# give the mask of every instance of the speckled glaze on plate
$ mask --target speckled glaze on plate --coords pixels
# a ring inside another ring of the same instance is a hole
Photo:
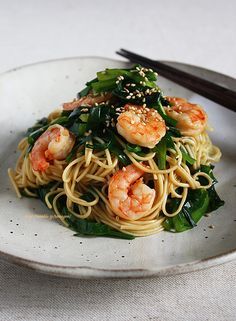
[[[128,66],[123,62],[109,59],[92,57],[77,57],[39,63],[15,69],[0,75],[0,104],[1,108],[0,131],[0,258],[42,272],[65,277],[86,278],[104,278],[145,277],[182,273],[197,270],[226,262],[236,258],[236,194],[236,145],[235,134],[236,114],[196,94],[160,77],[158,82],[165,94],[181,96],[202,105],[208,113],[211,125],[215,128],[215,132],[210,134],[214,143],[220,147],[223,153],[222,162],[216,166],[215,173],[219,180],[217,189],[222,198],[226,201],[226,205],[215,212],[209,217],[203,218],[196,228],[188,232],[177,234],[163,232],[153,236],[136,239],[132,241],[104,238],[74,237],[72,231],[61,226],[49,216],[49,212],[39,200],[25,198],[21,200],[17,199],[10,185],[7,175],[7,168],[14,166],[17,156],[16,151],[17,143],[23,135],[24,131],[38,119],[46,115],[63,102],[71,100],[82,87],[87,80],[93,78],[96,71],[107,68]],[[236,89],[236,81],[229,77],[201,68],[171,62],[174,66],[197,74]],[[210,229],[209,225],[214,225],[215,229]]]

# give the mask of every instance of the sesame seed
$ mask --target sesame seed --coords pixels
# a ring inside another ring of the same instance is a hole
[[[140,71],[139,74],[141,77],[145,77],[145,73],[142,71]]]
[[[146,104],[143,104],[143,107],[146,107]]]
[[[137,85],[134,83],[132,83],[131,86],[134,87]]]
[[[88,136],[92,133],[92,130],[87,130],[89,131],[85,132],[85,134],[83,135]]]
[[[148,71],[152,72],[154,71],[150,68],[149,67]]]
[[[144,81],[148,81],[148,78],[147,77],[143,78],[146,80]]]
[[[118,81],[117,79],[116,84],[119,84],[119,80]]]
[[[130,99],[132,97],[130,95],[126,97],[126,99]]]
[[[158,76],[158,73],[156,72],[153,73],[155,74],[153,75]]]

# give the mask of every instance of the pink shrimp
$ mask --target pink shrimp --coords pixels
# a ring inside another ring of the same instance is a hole
[[[203,109],[199,105],[190,103],[186,99],[175,97],[165,97],[173,106],[165,108],[167,115],[178,121],[176,126],[180,131],[184,135],[194,136],[198,135],[203,132],[206,127],[207,123],[207,115]]]
[[[50,161],[55,160],[61,160],[65,159],[72,149],[75,141],[74,137],[67,129],[60,125],[52,125],[39,137],[35,143],[33,148],[30,154],[30,159],[32,166],[35,171],[39,171],[43,172],[46,171],[50,164]]]
[[[128,142],[139,145],[145,147],[153,148],[161,139],[165,135],[166,131],[166,126],[164,121],[157,111],[154,109],[150,109],[146,107],[127,104],[124,108],[125,111],[121,113],[117,120],[117,130],[121,136],[123,136]]]
[[[81,106],[85,106],[90,107],[96,104],[96,103],[99,104],[103,102],[107,102],[112,96],[112,95],[113,94],[109,93],[104,94],[102,93],[98,95],[94,95],[91,93],[88,94],[88,95],[72,101],[73,102],[64,103],[63,105],[63,109],[66,110],[72,110]]]
[[[147,211],[151,209],[155,198],[156,193],[155,190],[143,183],[143,179],[142,177],[144,173],[143,171],[132,164],[116,172],[112,177],[109,183],[108,196],[111,207],[115,214],[122,218],[130,220],[136,220],[144,216]]]

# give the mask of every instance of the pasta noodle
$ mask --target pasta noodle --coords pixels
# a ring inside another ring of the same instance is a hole
[[[17,195],[20,196],[20,190],[22,187],[28,196],[36,196],[26,188],[35,188],[39,185],[45,185],[52,181],[62,181],[64,185],[63,192],[61,188],[52,189],[46,196],[46,203],[49,208],[53,208],[58,217],[62,217],[57,208],[56,198],[51,206],[47,198],[54,193],[59,197],[66,194],[67,200],[67,205],[72,214],[81,218],[89,218],[94,219],[98,222],[102,222],[112,227],[126,232],[136,236],[144,236],[152,234],[162,230],[162,223],[165,219],[165,216],[173,216],[177,215],[181,209],[186,199],[188,188],[207,188],[212,185],[210,176],[203,172],[198,172],[192,176],[187,166],[182,160],[182,154],[179,147],[185,148],[196,161],[193,166],[196,169],[203,165],[207,165],[219,161],[221,154],[220,150],[212,144],[207,133],[205,132],[196,137],[188,137],[174,138],[175,147],[175,151],[169,149],[170,155],[167,159],[168,169],[164,170],[159,169],[154,159],[156,154],[154,153],[149,154],[144,158],[127,151],[124,151],[134,165],[144,170],[149,175],[148,179],[153,181],[157,195],[154,203],[151,209],[146,213],[144,217],[136,221],[130,221],[120,218],[113,213],[108,200],[107,191],[107,185],[109,181],[109,177],[118,170],[118,158],[110,153],[108,149],[103,152],[96,152],[91,149],[83,154],[82,150],[77,152],[76,158],[72,162],[68,164],[64,161],[55,161],[53,165],[43,174],[34,171],[30,164],[29,157],[25,157],[28,146],[26,138],[20,142],[18,146],[21,152],[15,171],[10,170],[9,175],[14,185]],[[170,214],[166,209],[167,200],[169,195],[180,198],[181,202],[178,209],[173,213]],[[94,201],[90,202],[85,201],[80,198],[91,185],[96,192]],[[207,185],[201,186],[198,180],[199,176],[204,176],[209,182]],[[73,212],[73,204],[78,204],[80,207],[80,213]],[[139,163],[140,160],[149,164],[149,168],[146,168]],[[184,189],[181,194],[175,192],[180,186]],[[103,187],[101,191],[99,188],[102,183]],[[67,226],[64,220],[61,222]]]
[[[124,136],[116,134],[117,141],[125,157],[139,170],[143,172],[144,183],[155,190],[155,197],[152,206],[136,218],[123,217],[117,214],[109,198],[109,186],[112,176],[125,166],[121,163],[119,156],[108,146],[102,150],[96,149],[96,143],[105,146],[106,142],[104,138],[94,135],[90,140],[88,131],[82,137],[89,138],[77,146],[71,159],[50,159],[50,164],[44,171],[36,170],[33,165],[30,148],[31,147],[28,137],[23,138],[18,145],[20,153],[15,170],[9,168],[8,173],[17,196],[26,195],[38,198],[37,189],[52,182],[50,189],[45,195],[44,199],[48,208],[53,210],[57,219],[68,228],[69,224],[59,205],[61,199],[65,200],[67,210],[74,219],[81,219],[104,224],[114,229],[133,236],[145,236],[157,233],[163,230],[163,222],[168,218],[174,217],[180,213],[187,199],[189,190],[204,189],[210,188],[213,182],[210,174],[201,170],[202,165],[209,166],[213,163],[218,162],[221,156],[219,148],[213,145],[205,129],[195,135],[172,135],[172,146],[166,146],[166,151],[165,167],[161,169],[158,160],[159,155],[157,150],[151,148],[145,153],[129,149]],[[63,116],[62,110],[57,110],[49,115],[47,119],[49,125],[54,124]],[[178,207],[171,211],[168,204],[171,198],[179,200]],[[188,155],[194,162],[189,165],[183,155]],[[53,125],[55,132],[60,129],[62,125]],[[91,107],[83,107],[85,112]],[[89,200],[83,196],[90,194]],[[203,178],[205,183],[201,183]]]

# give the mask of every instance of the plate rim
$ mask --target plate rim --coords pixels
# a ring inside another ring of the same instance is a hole
[[[1,260],[15,265],[36,271],[45,274],[66,278],[91,279],[119,279],[134,278],[136,279],[156,277],[170,276],[194,272],[202,270],[234,261],[236,258],[236,250],[231,250],[222,254],[195,261],[157,269],[138,268],[136,269],[111,269],[95,268],[87,266],[66,266],[43,263],[23,258],[15,255],[0,251],[0,256]]]
[[[236,260],[236,248],[218,255],[190,262],[179,264],[174,266],[170,266],[154,269],[150,269],[146,268],[142,269],[109,269],[95,268],[87,266],[67,266],[44,263],[16,256],[0,250],[0,259],[9,263],[10,263],[46,274],[62,277],[72,278],[91,279],[123,278],[141,278],[165,276],[175,275],[197,271],[219,265]],[[95,59],[106,60],[116,62],[127,62],[124,60],[99,56],[94,56],[79,56],[58,58],[35,62],[10,69],[0,73],[0,78],[11,73],[18,72],[19,70],[45,64],[62,61],[66,61],[80,59]],[[230,76],[200,66],[174,61],[161,60],[164,61],[162,62],[175,64],[179,66],[183,65],[200,69],[213,74],[227,78],[235,81],[236,79]]]
[[[4,71],[0,72],[0,77],[10,73],[16,72],[22,69],[28,68],[39,65],[54,62],[71,60],[80,59],[98,59],[114,61],[118,62],[129,63],[129,61],[121,59],[118,59],[107,57],[95,55],[91,55],[85,56],[87,55],[83,55],[81,56],[77,56],[65,57],[43,60],[38,61],[27,64],[23,64],[23,65],[11,68]],[[236,78],[233,77],[223,73],[207,68],[201,66],[183,62],[179,61],[169,60],[165,60],[161,59],[157,61],[159,61],[165,63],[177,64],[179,66],[187,66],[199,69],[224,77],[228,78],[229,80],[236,81]]]

